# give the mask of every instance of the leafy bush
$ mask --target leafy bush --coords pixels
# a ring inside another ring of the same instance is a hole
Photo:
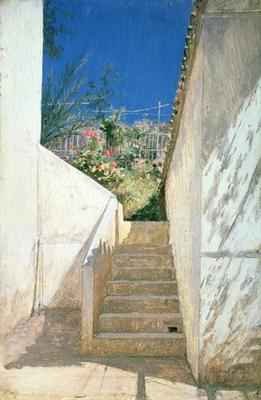
[[[142,210],[148,203],[150,199],[158,190],[160,181],[154,173],[151,163],[147,163],[141,167],[137,166],[131,170],[125,169],[123,178],[121,182],[117,187],[112,190],[115,194],[123,206],[124,214],[125,219],[132,219],[134,215],[139,211],[137,210]],[[145,216],[143,220],[146,220]],[[142,220],[142,215],[140,217]],[[149,217],[146,219],[150,219]]]
[[[135,149],[133,146],[122,151],[116,158],[118,163],[121,168],[126,168],[130,170],[134,167],[135,161],[137,159],[138,153],[138,149]]]
[[[140,209],[134,214],[130,217],[130,220],[137,221],[143,221],[147,220],[152,221],[160,221],[165,219],[165,216],[164,216],[160,206],[160,196],[159,191],[156,191],[148,200],[147,204],[142,208]]]
[[[122,127],[120,123],[119,124],[120,114],[121,113],[117,112],[110,117],[104,118],[100,126],[100,129],[104,132],[106,141],[106,149],[110,149],[112,150],[123,143],[124,139],[124,132]]]
[[[125,219],[134,220],[152,220],[156,221],[164,219],[164,213],[162,213],[159,191],[161,180],[161,167],[160,162],[141,159],[139,157],[139,149],[133,141],[130,146],[122,149],[120,153],[117,153],[117,148],[107,148],[108,142],[106,137],[100,132],[97,134],[93,128],[88,128],[81,134],[88,139],[86,148],[81,152],[79,156],[73,163],[74,166],[91,177],[114,193],[123,206],[124,214]]]
[[[73,162],[73,165],[81,171],[85,173],[107,188],[111,190],[115,189],[122,181],[123,175],[117,163],[111,155],[112,154],[103,150],[103,147],[99,138],[92,133],[90,133],[88,144],[84,150],[80,154]]]
[[[160,170],[156,164],[149,161],[141,160],[132,165],[134,155],[126,153],[123,155],[130,157],[127,161],[131,163],[131,169],[126,163],[126,158],[122,164],[120,158],[113,155],[113,150],[104,150],[104,140],[98,137],[93,130],[89,129],[82,133],[88,137],[88,142],[86,147],[73,162],[74,166],[91,177],[114,193],[123,206],[124,214],[124,218],[132,220],[162,220],[163,216],[160,208],[159,195],[158,191],[161,180],[161,174]]]

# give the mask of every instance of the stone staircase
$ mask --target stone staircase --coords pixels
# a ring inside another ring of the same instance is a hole
[[[107,282],[106,295],[99,318],[93,353],[105,355],[122,354],[133,356],[140,355],[145,356],[166,356],[185,357],[185,339],[182,327],[182,320],[180,312],[175,273],[170,247],[168,243],[168,223],[146,223],[134,223],[128,237],[123,244],[115,249],[113,257],[111,280]]]

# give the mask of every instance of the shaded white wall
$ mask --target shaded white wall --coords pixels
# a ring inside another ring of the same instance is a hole
[[[261,9],[261,1],[229,2],[223,6],[233,8],[232,12],[216,15],[210,12],[205,16],[203,32],[204,51],[204,80],[202,144],[205,144],[202,160],[202,219],[201,223],[202,235],[201,291],[200,350],[201,357],[200,366],[202,379],[212,382],[261,384],[261,264],[260,252],[261,244],[261,208],[260,204],[261,186],[261,77],[260,69],[261,61],[261,15],[252,11]]]
[[[173,247],[181,305],[187,342],[188,358],[195,376],[204,382],[232,384],[261,384],[261,260],[260,256],[261,236],[261,209],[260,205],[261,185],[261,77],[260,73],[261,57],[261,0],[209,0],[203,23],[201,36],[191,77],[189,81],[179,134],[166,186],[167,211],[170,223],[170,236]]]
[[[42,45],[42,5],[41,0],[1,0],[0,5],[0,121],[0,336],[14,326],[18,320],[29,315],[32,308],[35,273],[35,265],[38,234],[37,213],[37,191],[38,143],[40,139],[41,117]]]
[[[225,140],[221,142],[219,147],[213,151],[203,171],[204,182],[203,193],[202,241],[201,294],[201,354],[202,374],[212,381],[216,379],[229,383],[227,376],[235,375],[243,380],[253,383],[261,382],[261,261],[259,252],[261,240],[261,207],[260,203],[261,189],[261,117],[260,113],[261,105],[261,78],[253,91],[244,102],[235,121],[228,130]],[[230,166],[222,170],[229,160]]]
[[[110,198],[114,196],[99,184],[65,162],[43,147],[40,147],[39,158],[40,163],[39,186],[40,245],[39,264],[39,275],[44,274],[39,283],[38,300],[43,305],[74,307],[80,306],[80,272],[79,268],[82,260],[81,251],[86,248],[85,243],[90,236],[99,218],[103,212]],[[43,287],[43,296],[41,294]]]
[[[201,227],[200,223],[201,205],[201,168],[199,155],[201,150],[201,117],[202,81],[202,50],[201,46],[198,50],[190,82],[190,86],[187,93],[178,137],[166,184],[166,206],[168,219],[170,223],[170,242],[172,246],[181,307],[187,344],[187,354],[194,376],[198,378],[199,368],[199,346],[200,276],[200,244]]]
[[[6,335],[19,321],[30,317],[33,308],[44,307],[80,307],[80,265],[92,233],[112,194],[98,184],[51,153],[40,145],[42,68],[43,12],[41,0],[0,0],[0,60],[1,86],[0,109],[0,285],[0,336]]]

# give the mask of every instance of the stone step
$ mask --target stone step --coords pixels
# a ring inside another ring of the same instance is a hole
[[[127,313],[131,312],[150,313],[167,313],[172,312],[174,313],[179,312],[178,296],[174,295],[170,296],[149,296],[107,296],[104,301],[103,308],[103,313]]]
[[[166,295],[177,294],[177,284],[175,280],[169,281],[126,281],[120,280],[118,281],[109,281],[107,285],[107,295],[144,295],[148,294],[153,295]]]
[[[185,339],[184,334],[178,333],[98,333],[95,337],[93,342],[90,348],[86,348],[82,351],[87,354],[91,354],[103,356],[114,356],[123,354],[130,356],[140,356],[147,357],[145,356],[166,357],[175,357],[184,359],[186,351],[185,348]]]
[[[134,254],[151,255],[149,254],[168,255],[172,255],[171,245],[159,246],[143,243],[141,244],[137,244],[121,245],[115,248],[114,250],[114,254],[130,254],[130,255]]]
[[[112,273],[112,280],[128,280],[135,281],[144,280],[148,281],[149,280],[153,281],[166,280],[168,281],[174,279],[175,275],[175,271],[174,268],[162,268],[148,267],[144,268],[130,267],[122,267],[118,268],[113,266]]]
[[[141,253],[131,254],[124,253],[120,254],[114,254],[112,262],[114,267],[134,267],[145,268],[149,267],[164,268],[168,268],[172,266],[172,258],[170,255],[150,254],[145,255]]]
[[[182,319],[180,313],[162,313],[158,314],[146,313],[105,313],[100,315],[99,322],[99,332],[110,332],[114,333],[121,332],[127,332],[131,333],[140,332],[157,333],[162,332],[166,333],[173,332],[182,333]]]
[[[162,245],[168,245],[169,243],[168,232],[169,226],[168,222],[135,222],[130,222],[130,230],[128,236],[124,241],[123,244],[145,244],[161,246]]]

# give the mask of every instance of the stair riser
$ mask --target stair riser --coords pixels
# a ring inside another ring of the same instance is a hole
[[[185,342],[184,338],[180,339],[142,339],[138,340],[118,339],[111,340],[103,339],[95,339],[90,347],[82,347],[82,353],[87,355],[106,356],[116,356],[118,355],[152,357],[175,357],[184,359],[186,351],[185,348]]]
[[[148,267],[163,268],[170,268],[172,265],[172,259],[168,256],[128,256],[124,255],[124,256],[120,255],[122,256],[114,256],[113,259],[113,265],[116,267],[127,267],[125,266],[131,267],[144,268]]]
[[[149,280],[153,281],[164,280],[171,280],[173,279],[175,274],[174,270],[168,269],[159,269],[161,268],[153,269],[147,269],[125,268],[113,268],[112,272],[112,276],[113,280],[130,280],[134,281],[143,280]]]
[[[114,255],[135,255],[143,255],[147,256],[154,255],[171,256],[172,255],[171,246],[161,246],[163,247],[156,246],[152,246],[148,245],[125,245],[127,246],[122,245],[116,248],[114,252]]]
[[[160,282],[162,283],[148,284],[136,284],[131,282],[129,283],[120,283],[110,282],[107,286],[107,295],[144,295],[148,294],[153,295],[173,295],[177,294],[177,286],[175,282],[171,283],[166,283]]]
[[[116,297],[112,299],[106,299],[103,308],[103,312],[112,313],[126,313],[130,312],[151,313],[158,313],[165,312],[163,313],[174,312],[179,312],[179,308],[178,301],[174,299],[165,300],[157,299],[152,299],[148,298],[148,300],[125,300],[121,298],[118,301]]]
[[[168,327],[177,327],[177,332],[180,333],[182,332],[182,326],[180,318],[169,319],[165,320],[146,319],[138,318],[129,319],[105,318],[101,318],[99,322],[99,332],[110,332],[117,333],[121,332],[126,333],[141,333],[145,332],[150,333],[169,333]]]

